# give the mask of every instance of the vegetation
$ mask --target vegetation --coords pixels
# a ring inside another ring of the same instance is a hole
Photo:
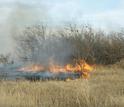
[[[124,73],[122,68],[121,68],[119,64],[115,65],[108,66],[104,67],[102,66],[97,66],[95,72],[94,72],[89,80],[85,80],[81,79],[69,81],[39,81],[35,82],[23,81],[1,81],[0,84],[0,106],[3,107],[123,107],[124,105],[124,87],[123,83],[124,79],[123,77]]]
[[[96,64],[96,68],[88,80],[81,79],[66,81],[35,81],[33,82],[24,80],[10,81],[0,81],[0,106],[3,107],[62,107],[124,107],[124,84],[123,86],[124,78],[123,79],[124,71],[124,60],[122,60],[124,57],[124,35],[123,31],[117,32],[112,32],[106,33],[102,31],[95,31],[92,27],[88,26],[84,26],[80,28],[71,25],[63,29],[59,29],[55,31],[51,31],[44,26],[35,26],[26,28],[19,36],[14,37],[16,44],[16,51],[18,58],[25,62],[30,62],[44,64],[48,63],[51,58],[58,62],[62,63],[69,62],[73,63],[74,60],[83,59],[90,63]],[[37,78],[31,77],[27,77],[27,79],[37,80]]]
[[[5,55],[1,54],[0,57],[0,64],[5,64],[9,63],[10,57],[9,53],[8,55]]]
[[[26,28],[22,33],[15,37],[16,47],[18,57],[24,61],[38,62],[42,63],[41,61],[42,59],[43,63],[47,62],[46,63],[52,58],[56,61],[64,63],[69,61],[72,62],[76,59],[84,59],[88,62],[90,63],[101,64],[113,64],[119,61],[124,58],[124,34],[123,30],[119,32],[112,32],[106,33],[102,31],[97,31],[92,28],[93,27],[87,26],[80,27],[69,25],[71,26],[65,27],[63,30],[62,28],[55,31],[51,31],[44,26],[35,26]]]

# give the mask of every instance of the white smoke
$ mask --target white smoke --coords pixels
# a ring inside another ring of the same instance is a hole
[[[23,27],[32,25],[36,24],[39,24],[47,19],[47,12],[45,8],[45,7],[40,4],[40,6],[37,6],[38,2],[38,0],[37,0],[34,2],[30,2],[29,0],[26,2],[23,1],[25,0],[6,0],[2,2],[0,0],[0,4],[2,7],[0,9],[2,17],[1,19],[0,17],[0,26],[1,24],[0,37],[1,37],[0,42],[1,42],[0,49],[1,50],[0,53],[4,53],[13,52],[13,42],[11,38],[11,37],[17,35],[15,34],[19,33],[19,30],[25,28]],[[3,44],[4,46],[4,47],[2,46]]]

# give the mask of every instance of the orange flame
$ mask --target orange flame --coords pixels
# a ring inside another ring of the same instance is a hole
[[[38,64],[34,64],[26,67],[24,67],[20,69],[19,70],[19,71],[32,72],[37,72],[48,71],[56,73],[63,72],[77,72],[81,73],[83,77],[87,79],[88,78],[91,71],[93,71],[93,67],[88,64],[83,60],[78,61],[76,64],[72,65],[74,64],[68,64],[64,66],[59,66],[61,65],[55,64],[50,62],[49,66],[47,68],[43,66]]]

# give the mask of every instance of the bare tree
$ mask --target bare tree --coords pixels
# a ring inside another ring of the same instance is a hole
[[[68,58],[71,53],[70,45],[69,44],[65,38],[61,36],[56,32],[57,33],[52,33],[44,26],[32,26],[34,27],[29,27],[24,30],[23,33],[18,36],[14,38],[16,43],[16,49],[18,57],[24,61],[28,61],[38,63],[48,63],[50,59],[56,60],[58,62],[63,62],[61,63],[67,62],[64,60],[68,60]]]
[[[62,63],[68,62],[73,62],[74,59],[78,60],[83,59],[90,63],[91,63],[112,64],[124,58],[124,39],[123,32],[112,32],[108,33],[108,34],[103,31],[98,31],[94,30],[91,26],[85,26],[79,27],[75,25],[74,26],[70,25],[71,26],[68,26],[63,29],[56,30],[55,32],[50,32],[47,28],[46,26],[36,26],[28,27],[18,36],[14,38],[16,43],[16,50],[18,57],[24,61],[27,61],[35,63],[44,63],[42,64],[48,63],[51,58],[56,61]]]

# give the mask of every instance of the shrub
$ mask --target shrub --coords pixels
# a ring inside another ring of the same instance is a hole
[[[73,62],[76,58],[76,60],[80,59],[84,59],[88,62],[90,63],[105,64],[112,64],[124,58],[124,40],[123,31],[119,32],[112,32],[106,33],[102,31],[97,31],[92,28],[93,27],[88,26],[78,27],[70,25],[70,26],[63,29],[56,30],[55,32],[51,32],[44,26],[35,26],[26,28],[15,40],[17,45],[16,48],[18,57],[24,61],[28,61],[38,63],[49,63],[49,60],[52,59],[56,61],[58,63],[64,64],[68,62]]]

